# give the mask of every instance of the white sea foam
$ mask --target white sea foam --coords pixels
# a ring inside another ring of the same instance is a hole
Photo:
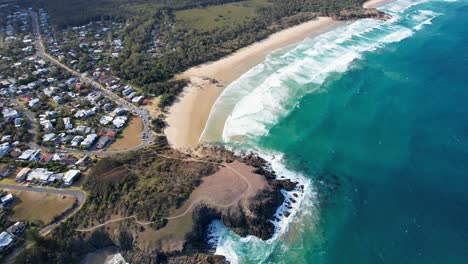
[[[306,215],[314,214],[315,191],[311,182],[305,176],[290,170],[285,166],[283,157],[278,153],[270,153],[257,149],[254,144],[258,137],[267,134],[270,128],[282,117],[298,106],[299,99],[307,94],[324,92],[323,82],[334,74],[347,71],[354,60],[360,58],[364,52],[374,51],[392,43],[399,42],[413,35],[439,15],[430,10],[419,10],[415,9],[428,0],[401,0],[385,5],[382,9],[391,15],[391,19],[384,21],[366,19],[360,20],[314,38],[308,39],[284,52],[278,52],[268,56],[265,62],[257,66],[227,87],[214,106],[209,119],[216,119],[219,112],[230,112],[225,123],[223,134],[223,141],[233,144],[239,142],[259,153],[265,159],[271,163],[279,178],[284,177],[305,186],[303,191],[283,192],[286,198],[285,204],[278,209],[275,215],[279,220],[273,222],[276,228],[275,236],[266,242],[252,236],[241,238],[235,234],[218,221],[213,222],[210,228],[210,243],[216,247],[216,254],[224,255],[232,263],[242,263],[247,260],[252,263],[261,263],[266,261],[271,253],[279,247],[287,247],[280,238],[286,235],[291,226],[297,226]],[[285,217],[286,210],[292,215]],[[285,207],[288,202],[292,208]],[[297,201],[292,204],[291,199]]]
[[[283,190],[282,193],[285,197],[285,202],[277,210],[275,214],[276,220],[271,222],[275,225],[275,234],[271,239],[264,241],[254,236],[240,237],[235,234],[231,231],[220,221],[214,221],[210,224],[208,236],[208,242],[217,249],[213,253],[225,256],[229,262],[234,264],[243,262],[245,256],[249,256],[250,260],[260,263],[266,260],[274,249],[279,237],[287,233],[288,229],[293,221],[298,221],[298,214],[305,215],[309,215],[313,213],[315,197],[316,194],[309,179],[299,173],[288,170],[284,163],[284,157],[279,153],[265,153],[257,150],[261,157],[268,161],[271,165],[271,169],[275,171],[280,179],[288,179],[294,182],[298,182],[295,190],[288,192]],[[243,255],[235,254],[239,251],[244,251]],[[300,212],[299,208],[306,208]],[[286,212],[290,214],[286,217]]]
[[[271,71],[269,76],[257,83],[257,86],[243,89],[243,94],[239,97],[231,113],[227,118],[223,133],[223,140],[227,141],[243,139],[265,135],[271,125],[276,123],[278,119],[286,115],[292,108],[291,102],[298,102],[302,96],[319,91],[320,86],[331,74],[345,72],[354,60],[360,58],[363,52],[374,50],[388,43],[398,42],[412,35],[413,31],[409,28],[400,25],[395,21],[381,21],[366,19],[355,22],[348,26],[342,27],[305,42],[289,52],[297,55],[286,54],[282,56],[295,57],[296,59]]]

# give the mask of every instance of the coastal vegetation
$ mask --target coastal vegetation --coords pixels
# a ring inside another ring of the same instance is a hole
[[[158,229],[165,225],[165,219],[169,214],[170,209],[179,207],[188,197],[194,188],[199,184],[202,177],[212,174],[217,170],[217,165],[184,160],[184,155],[169,149],[167,143],[163,137],[158,137],[154,146],[139,151],[100,160],[92,170],[83,185],[88,194],[86,202],[76,214],[53,231],[51,238],[38,239],[32,248],[24,251],[16,260],[17,263],[76,263],[88,252],[100,246],[104,241],[108,244],[112,243],[107,235],[103,235],[98,232],[88,237],[74,230],[78,228],[89,228],[114,218],[133,216],[140,221],[151,222],[146,228]],[[123,230],[116,235],[113,240],[123,249],[130,247],[128,233],[143,231],[142,227],[127,221],[123,226]],[[160,155],[162,150],[165,155]],[[50,245],[61,245],[56,247]]]
[[[60,0],[42,0],[38,1],[22,0],[22,2],[38,7],[45,8],[51,18],[52,24],[57,28],[65,28],[71,26],[80,25],[97,20],[109,20],[126,22],[126,27],[120,32],[124,48],[119,56],[110,60],[110,69],[113,74],[139,87],[146,95],[161,96],[160,107],[171,105],[182,89],[178,83],[165,83],[177,74],[195,65],[221,58],[243,47],[265,38],[269,35],[280,30],[320,16],[331,16],[337,19],[353,19],[361,17],[373,17],[381,15],[376,9],[370,12],[362,7],[363,0],[254,0],[244,1],[222,0],[202,0],[194,1],[178,0],[169,2],[144,0],[130,2],[119,0],[99,0],[95,1],[71,0],[65,5]],[[168,90],[166,86],[174,86],[175,88]]]

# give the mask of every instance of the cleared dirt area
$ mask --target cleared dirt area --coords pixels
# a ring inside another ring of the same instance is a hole
[[[133,117],[128,125],[122,132],[121,136],[116,139],[107,149],[109,151],[114,151],[125,150],[134,147],[138,146],[141,142],[141,134],[143,130],[143,123],[140,117]]]
[[[52,221],[54,217],[72,207],[76,197],[53,194],[11,190],[6,189],[8,192],[13,194],[15,198],[12,207],[12,213],[10,217],[11,221],[28,221],[37,223],[41,225],[46,225]]]

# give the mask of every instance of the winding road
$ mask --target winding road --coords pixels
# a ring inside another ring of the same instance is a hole
[[[69,72],[74,76],[79,78],[80,82],[89,84],[100,91],[102,94],[111,99],[119,105],[129,110],[134,114],[138,116],[142,119],[144,128],[141,135],[142,137],[142,142],[137,146],[128,149],[117,151],[90,151],[74,149],[65,149],[63,150],[72,153],[77,153],[108,156],[118,154],[134,151],[145,147],[152,144],[155,139],[150,127],[150,115],[148,111],[139,107],[138,107],[113,93],[113,92],[103,86],[92,79],[70,68],[47,53],[45,48],[39,28],[37,14],[31,11],[30,14],[32,18],[33,30],[35,38],[35,44],[37,55]],[[54,149],[56,148],[39,147],[42,149]]]

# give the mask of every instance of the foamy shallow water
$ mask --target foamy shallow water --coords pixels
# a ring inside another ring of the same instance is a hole
[[[304,186],[304,192],[295,191],[299,198],[293,206],[290,217],[284,217],[285,204],[275,214],[281,220],[276,223],[277,231],[274,237],[266,242],[251,236],[244,238],[239,237],[218,221],[212,223],[209,236],[216,249],[216,254],[224,255],[232,263],[258,263],[267,262],[271,254],[276,251],[282,252],[281,247],[288,247],[288,234],[291,230],[303,228],[311,229],[314,225],[314,215],[320,214],[315,207],[316,191],[309,178],[287,167],[287,158],[266,149],[261,149],[256,145],[258,138],[267,136],[271,128],[294,109],[302,107],[297,103],[305,96],[315,93],[327,93],[325,82],[332,80],[353,67],[353,62],[361,58],[368,52],[377,52],[391,43],[397,43],[413,36],[431,24],[433,20],[443,14],[431,10],[427,0],[401,0],[385,5],[380,9],[390,14],[392,18],[386,21],[363,19],[338,28],[315,38],[308,39],[292,47],[272,53],[267,59],[227,87],[213,107],[206,130],[210,129],[210,122],[220,122],[220,118],[228,113],[222,136],[223,141],[240,149],[249,149],[259,152],[261,156],[272,163],[272,167],[279,177],[284,177],[298,182]],[[287,201],[292,197],[293,193],[284,192]]]

